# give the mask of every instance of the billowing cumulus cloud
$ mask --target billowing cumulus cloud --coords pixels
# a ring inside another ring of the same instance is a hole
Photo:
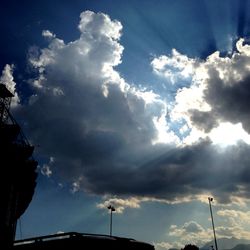
[[[31,80],[35,92],[29,99],[29,105],[19,109],[19,114],[27,118],[28,122],[25,126],[33,142],[39,144],[38,153],[53,158],[53,173],[58,175],[90,192],[103,193],[109,192],[130,193],[130,184],[120,181],[136,176],[140,173],[139,165],[164,151],[161,146],[152,147],[152,142],[157,141],[159,136],[159,132],[156,125],[161,123],[161,118],[166,115],[166,103],[152,92],[142,91],[128,84],[114,68],[120,63],[123,48],[119,42],[122,27],[119,21],[113,21],[105,14],[87,11],[82,13],[79,26],[80,34],[79,39],[66,44],[54,34],[48,30],[43,32],[43,36],[48,40],[49,44],[47,48],[40,49],[33,47],[29,54],[29,62],[33,68],[37,70],[37,76]]]
[[[104,195],[108,194],[123,198],[128,203],[123,203],[124,207],[130,207],[131,199],[126,197],[143,197],[170,202],[188,201],[209,193],[216,196],[220,202],[230,202],[236,197],[249,198],[249,159],[250,147],[247,143],[241,142],[222,149],[213,144],[208,133],[222,121],[241,122],[244,130],[248,122],[246,105],[247,97],[243,90],[247,84],[248,46],[238,42],[238,51],[230,58],[223,58],[215,53],[204,62],[191,59],[174,51],[171,56],[176,58],[169,60],[164,57],[154,61],[153,65],[158,73],[164,75],[165,69],[167,77],[171,72],[171,68],[178,71],[178,79],[194,79],[192,85],[177,91],[173,109],[168,111],[166,100],[152,91],[146,91],[126,82],[115,68],[122,62],[123,47],[120,43],[122,24],[102,13],[87,11],[81,14],[79,26],[80,37],[74,41],[66,43],[50,31],[46,30],[42,34],[48,42],[48,47],[41,49],[34,47],[29,51],[29,62],[38,75],[30,80],[34,94],[29,97],[28,105],[19,106],[15,115],[25,117],[24,128],[32,142],[40,145],[36,151],[39,156],[49,159],[53,157],[53,174],[72,185],[72,193],[79,190]],[[185,131],[191,130],[189,137],[196,138],[195,142],[181,145],[178,137],[165,120],[169,114],[171,121],[184,119],[186,123],[181,129]],[[43,174],[52,175],[44,164]],[[217,98],[211,95],[216,87]],[[238,102],[232,102],[234,93]],[[230,68],[231,76],[226,73]],[[229,111],[229,102],[233,107]],[[236,113],[243,108],[243,112]]]
[[[176,75],[176,69],[179,69],[178,74],[182,74],[183,78],[191,77],[190,81],[191,85],[179,90],[175,98],[175,103],[172,116],[175,119],[185,118],[190,127],[194,127],[208,134],[213,128],[217,128],[223,122],[229,122],[233,124],[242,124],[243,129],[249,133],[249,115],[248,111],[249,101],[250,57],[250,46],[244,43],[244,39],[239,39],[236,44],[236,50],[229,56],[223,56],[217,51],[204,60],[194,59],[189,58],[176,52],[169,56],[162,56],[153,60],[152,63],[153,69],[158,72],[160,67],[161,74],[168,78]],[[189,74],[183,74],[183,69],[188,70]],[[173,64],[174,70],[168,68]]]

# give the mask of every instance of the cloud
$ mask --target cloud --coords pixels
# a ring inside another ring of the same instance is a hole
[[[204,138],[210,136],[210,132],[217,129],[221,130],[220,123],[229,124],[237,126],[242,126],[241,132],[237,134],[249,133],[249,117],[248,113],[249,99],[249,82],[250,76],[249,72],[250,66],[250,46],[241,38],[236,43],[236,50],[227,56],[221,56],[218,50],[203,60],[195,58],[190,58],[173,49],[172,55],[163,55],[153,59],[151,64],[154,71],[162,76],[167,80],[176,78],[176,82],[181,82],[185,79],[185,87],[179,88],[175,97],[175,102],[169,106],[171,109],[169,113],[172,121],[185,121],[191,130],[189,135],[183,141],[187,143],[192,143],[196,141],[198,137]],[[226,135],[224,133],[223,137],[230,136],[230,133]],[[244,140],[245,139],[239,136],[238,140]]]
[[[54,161],[53,157],[50,157],[48,164],[43,164],[42,167],[38,166],[39,169],[40,167],[40,170],[41,174],[48,177],[48,178],[51,177],[52,173],[53,173],[51,169],[53,165]]]
[[[162,250],[175,249],[179,249],[183,248],[183,245],[179,243],[175,243],[173,244],[166,242],[154,242],[153,245],[154,245],[156,250]]]
[[[121,56],[123,49],[119,42],[121,34],[121,24],[117,21],[113,21],[105,14],[88,11],[82,13],[79,28],[81,33],[78,39],[67,44],[49,31],[44,31],[42,35],[48,38],[49,45],[46,49],[31,48],[29,55],[29,62],[32,67],[37,70],[37,76],[31,80],[33,86],[34,94],[29,99],[29,105],[19,109],[19,116],[26,117],[28,123],[24,125],[32,141],[39,144],[38,153],[45,156],[53,156],[54,162],[53,174],[59,175],[63,179],[73,183],[80,177],[84,179],[82,183],[82,188],[87,191],[101,193],[114,192],[113,188],[119,187],[120,192],[129,192],[129,184],[121,184],[119,178],[139,174],[138,163],[145,162],[162,152],[162,146],[152,147],[152,142],[158,140],[159,132],[155,125],[161,123],[160,118],[166,115],[166,103],[154,93],[140,90],[128,84],[114,68],[121,62]]]
[[[168,242],[161,242],[155,243],[156,249],[160,249],[181,248],[187,244],[194,244],[201,247],[213,240],[213,232],[211,227],[205,228],[201,225],[195,221],[189,221],[180,226],[172,225],[169,227],[168,234],[169,238]],[[249,217],[249,213],[240,210],[226,209],[222,209],[217,212],[217,222],[215,227],[217,239],[222,239],[226,238],[230,239],[233,237],[239,240],[249,240],[249,233],[246,222],[248,221]],[[223,222],[223,226],[218,225],[218,221],[220,221],[218,217],[221,217],[225,219]],[[218,245],[223,244],[223,241],[218,240]]]
[[[230,238],[234,237],[238,239],[241,239],[248,240],[250,235],[249,230],[241,226],[235,226],[227,227],[221,226],[216,228],[216,233],[218,236],[219,237]]]
[[[111,198],[107,200],[106,200],[102,203],[97,204],[97,206],[98,208],[107,210],[107,207],[110,205],[114,206],[115,208],[116,213],[123,213],[124,209],[127,208],[136,208],[136,209],[140,208],[140,204],[141,200],[133,197],[131,198],[126,199],[118,198]]]
[[[196,70],[190,87],[184,88],[179,91],[176,97],[176,103],[177,107],[186,117],[186,119],[191,125],[208,132],[217,127],[222,122],[229,122],[233,124],[241,123],[245,131],[250,132],[249,127],[248,109],[249,103],[249,82],[250,76],[249,72],[250,66],[250,46],[244,43],[244,39],[239,39],[236,44],[236,51],[233,52],[231,56],[224,57],[218,52],[216,52],[211,55],[204,61],[196,61]],[[184,107],[184,105],[190,103],[192,104]]]
[[[43,164],[42,168],[41,169],[41,173],[46,176],[49,177],[52,175],[52,172],[49,166],[50,165]]]
[[[19,103],[20,102],[19,97],[16,91],[16,82],[14,80],[13,73],[14,67],[13,63],[12,65],[6,64],[2,72],[2,74],[0,78],[0,84],[2,84],[6,85],[7,89],[15,96],[12,99],[12,107],[15,108]]]
[[[237,57],[240,65],[244,68],[243,53],[247,62],[248,46],[237,42],[238,52],[231,58],[222,58],[215,54],[208,58],[206,62],[201,63],[175,52],[176,59],[168,62],[180,71],[181,76],[196,79],[195,83],[177,92],[175,105],[171,112],[171,120],[185,119],[187,127],[192,130],[190,136],[199,135],[193,143],[180,145],[178,137],[165,121],[168,114],[166,99],[159,95],[132,85],[122,78],[116,68],[122,61],[123,47],[120,43],[122,24],[105,14],[86,11],[81,13],[79,26],[80,38],[67,43],[48,30],[42,33],[48,42],[48,47],[41,49],[34,47],[29,51],[29,63],[38,74],[30,80],[34,94],[28,98],[28,105],[21,106],[15,114],[19,117],[25,117],[27,122],[23,126],[32,142],[41,146],[35,152],[41,157],[53,157],[53,174],[59,178],[59,182],[69,182],[72,186],[72,193],[81,190],[95,194],[116,196],[131,202],[131,197],[141,197],[149,199],[174,203],[193,200],[209,194],[214,195],[219,202],[228,203],[236,197],[249,198],[249,160],[250,146],[241,141],[222,150],[213,144],[207,133],[218,123],[219,108],[209,98],[211,90],[207,87],[213,75],[209,73],[217,70],[213,66],[217,64],[221,74],[232,64],[237,72],[231,76],[242,81],[245,77],[236,66]],[[163,71],[166,69],[155,62],[158,70]],[[185,72],[185,64],[190,65],[190,70]],[[225,71],[224,78],[231,78]],[[229,84],[220,89],[230,88]],[[126,203],[120,207],[131,206]],[[197,74],[191,71],[195,67]],[[243,127],[245,122],[239,119]],[[223,66],[224,61],[230,65]],[[212,86],[218,86],[212,81]],[[238,85],[234,81],[232,86]],[[227,102],[226,98],[220,101]]]
[[[173,242],[177,241],[178,239],[179,244],[184,244],[182,245],[190,244],[194,244],[200,247],[202,247],[213,239],[213,232],[211,228],[206,229],[196,222],[194,221],[189,221],[180,226],[175,225],[171,225],[169,229],[169,236],[174,240]],[[238,239],[245,240],[249,239],[249,233],[247,229],[239,225],[227,225],[223,226],[217,226],[215,227],[217,239],[224,238],[228,238],[228,239],[233,237]],[[218,243],[220,247],[221,242],[219,240]],[[177,243],[173,243],[170,241],[171,244],[175,244]]]
[[[184,224],[184,225],[178,227],[177,225],[171,225],[169,229],[169,236],[171,236],[180,239],[180,243],[184,245],[189,244],[194,244],[199,246],[203,246],[206,243],[211,240],[212,231],[209,229],[205,230],[201,225],[194,221],[190,221],[185,223]]]
[[[199,225],[199,224],[194,221],[190,221],[189,223],[185,223],[183,226],[183,230],[184,230],[188,233],[199,233],[205,230]]]
[[[250,236],[249,230],[249,226],[250,212],[246,211],[243,210],[245,209],[221,209],[217,211],[217,216],[224,219],[224,224],[228,224],[228,227],[220,227],[216,228],[216,232],[217,230],[219,235],[220,234],[231,237],[232,236],[239,239],[246,239],[248,240]]]
[[[222,209],[224,210],[220,210],[216,213],[220,216],[224,217],[229,220],[232,225],[237,225],[246,223],[247,224],[250,220],[250,212],[246,212],[238,210],[230,209]]]
[[[80,177],[79,178],[75,180],[72,184],[71,190],[70,190],[73,194],[77,192],[81,189],[81,183],[83,179],[84,178]]]
[[[86,35],[92,37],[90,38],[95,38],[106,37],[109,39],[119,40],[119,39],[121,35],[122,26],[120,22],[116,20],[112,21],[110,20],[109,16],[102,13],[99,13],[95,14],[91,11],[86,11],[81,13],[80,17],[81,17],[78,27],[82,34],[82,37]]]
[[[168,56],[163,55],[157,58],[154,58],[151,63],[154,72],[160,76],[164,77],[170,81],[173,84],[182,79],[189,78],[194,74],[195,65],[196,63],[194,59],[189,58],[185,55],[180,54],[177,50],[173,49],[171,54],[172,55]]]

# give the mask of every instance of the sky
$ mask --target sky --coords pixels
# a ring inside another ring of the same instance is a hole
[[[236,238],[245,240],[250,238],[250,195],[249,191],[250,171],[250,115],[249,111],[250,97],[250,0],[224,0],[129,0],[125,1],[99,0],[52,1],[6,0],[0,2],[1,21],[0,26],[0,82],[5,84],[14,94],[11,110],[31,144],[35,146],[34,157],[39,163],[37,185],[32,202],[18,222],[16,235],[17,239],[70,231],[103,234],[109,234],[109,211],[106,207],[111,204],[116,208],[113,219],[113,234],[153,243],[157,250],[180,248],[189,243],[201,246],[213,239],[208,202],[208,197],[215,198],[212,204],[217,238]]]

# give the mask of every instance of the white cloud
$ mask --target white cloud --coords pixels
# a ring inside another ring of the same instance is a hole
[[[194,221],[190,221],[185,223],[184,224],[184,225],[178,227],[177,225],[171,225],[169,229],[169,236],[173,237],[178,240],[181,244],[185,246],[187,244],[193,244],[198,246],[202,246],[206,243],[211,240],[212,231],[209,229],[204,229],[201,225]]]
[[[218,145],[225,146],[236,144],[237,144],[237,142],[241,140],[247,143],[248,144],[250,144],[250,135],[242,128],[242,124],[238,123],[239,124],[233,124],[226,122],[228,123],[220,123],[219,126],[211,130],[210,134],[209,132],[209,137],[211,138],[212,142]],[[233,134],[232,132],[233,130]]]
[[[222,226],[220,227],[216,227],[216,233],[218,237],[225,238],[231,238],[233,237],[239,239],[248,240],[250,236],[250,232],[243,227],[239,226],[231,226],[226,227]]]
[[[41,168],[41,173],[46,176],[49,177],[51,177],[52,173],[52,170],[51,170],[49,165],[45,164],[43,164],[43,166]]]
[[[181,79],[190,78],[194,73],[196,61],[194,59],[190,59],[185,55],[180,54],[177,50],[173,49],[171,54],[172,55],[168,56],[163,55],[159,57],[152,60],[151,65],[153,67],[153,71],[157,74],[164,77],[174,84],[175,83],[179,80]]]
[[[179,249],[183,248],[184,246],[181,244],[177,242],[173,243],[166,242],[162,241],[164,242],[154,242],[153,245],[154,245],[156,250],[167,250],[172,248]]]
[[[229,209],[222,209],[224,210],[220,210],[216,213],[220,216],[224,217],[231,222],[232,225],[246,224],[250,224],[250,212],[243,211],[239,210]]]
[[[249,239],[250,235],[249,230],[250,222],[250,212],[248,211],[232,209],[222,209],[216,212],[218,216],[223,218],[225,223],[229,225],[227,228],[223,227],[218,227],[218,229],[217,230],[219,234],[226,235],[231,237],[232,236],[239,239]]]
[[[137,199],[137,198],[132,197],[130,198],[125,199],[119,198],[111,198],[107,200],[106,200],[102,203],[97,204],[97,206],[98,208],[107,210],[107,207],[110,205],[114,206],[115,209],[117,213],[123,213],[124,209],[129,208],[133,208],[137,209],[141,207],[140,206],[141,199]]]
[[[121,34],[122,26],[120,22],[116,20],[112,21],[108,15],[101,13],[94,14],[92,11],[85,11],[80,14],[81,19],[78,27],[81,32],[82,36],[86,37],[86,36],[91,39],[98,39],[96,38],[102,39],[104,38],[117,40],[120,38]]]
[[[49,38],[49,39],[57,37],[54,35],[56,34],[54,34],[48,30],[44,30],[42,33],[42,36]]]
[[[12,65],[6,64],[4,70],[3,68],[2,74],[0,78],[0,83],[6,85],[7,89],[15,96],[12,99],[12,107],[16,107],[19,103],[20,102],[19,97],[16,91],[16,82],[14,80],[13,73],[14,67],[13,63]]]
[[[79,191],[81,187],[81,184],[82,178],[79,178],[79,179],[73,182],[72,184],[71,191],[73,194]]]
[[[41,168],[40,166],[40,171],[42,175],[49,177],[47,178],[51,177],[52,173],[53,174],[51,167],[52,168],[54,162],[54,158],[52,157],[50,157],[48,164],[43,164]]]
[[[197,245],[197,246],[201,247],[208,243],[208,242],[213,241],[213,232],[210,228],[206,229],[196,222],[194,221],[189,221],[180,226],[175,225],[171,225],[169,229],[169,234],[170,238],[174,239],[174,242],[179,242],[180,245],[193,244]],[[246,229],[239,225],[228,225],[226,226],[217,226],[215,227],[216,235],[218,240],[222,238],[227,238],[229,239],[233,237],[239,239],[244,240],[249,238],[249,233]],[[222,242],[218,241],[219,247]]]
[[[244,43],[244,39],[239,39],[236,44],[237,51],[234,51],[231,56],[222,57],[218,51],[212,54],[202,61],[197,59],[193,59],[179,53],[173,53],[169,56],[161,56],[152,60],[152,64],[154,71],[160,73],[168,79],[173,78],[181,74],[183,76],[190,76],[189,86],[181,88],[177,92],[175,99],[175,104],[170,113],[171,121],[176,121],[184,119],[191,131],[187,138],[183,138],[185,143],[194,143],[197,139],[202,138],[209,137],[214,143],[228,145],[237,143],[238,140],[242,140],[249,144],[249,126],[250,122],[248,113],[249,99],[249,80],[250,76],[249,72],[250,66],[250,46]],[[224,127],[230,127],[237,130],[234,134],[234,138],[232,138],[232,133]],[[184,74],[182,70],[186,69],[185,65],[189,66],[187,68],[190,73]],[[214,136],[219,134],[223,130],[223,136]],[[242,128],[239,127],[242,123]]]
[[[185,223],[182,225],[172,225],[169,227],[168,238],[168,242],[159,242],[154,243],[157,249],[161,250],[165,249],[174,248],[183,248],[187,244],[194,244],[201,247],[213,240],[213,232],[211,228],[205,228],[195,221],[190,221]],[[227,239],[235,238],[239,240],[236,242],[247,240],[249,239],[249,230],[247,229],[249,218],[249,212],[245,212],[240,210],[226,209],[222,209],[217,212],[217,216],[224,218],[223,225],[224,226],[216,225],[215,229],[219,247],[224,244],[225,245],[224,241],[220,241],[220,239],[229,238]],[[216,221],[220,221],[218,217]]]

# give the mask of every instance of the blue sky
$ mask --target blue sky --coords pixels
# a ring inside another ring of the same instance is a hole
[[[154,243],[158,250],[174,247],[180,248],[189,243],[201,246],[213,238],[207,196],[213,196],[216,229],[219,238],[226,237],[249,238],[249,184],[250,174],[249,170],[250,134],[249,106],[250,52],[249,42],[250,22],[250,1],[223,0],[219,1],[203,0],[113,1],[109,0],[97,1],[10,1],[1,1],[1,18],[0,65],[2,73],[0,79],[15,95],[12,106],[12,111],[32,144],[36,146],[34,157],[39,161],[37,187],[32,202],[22,218],[17,229],[17,238],[72,231],[109,234],[109,216],[107,206],[112,203],[118,211],[114,214],[114,234]]]

